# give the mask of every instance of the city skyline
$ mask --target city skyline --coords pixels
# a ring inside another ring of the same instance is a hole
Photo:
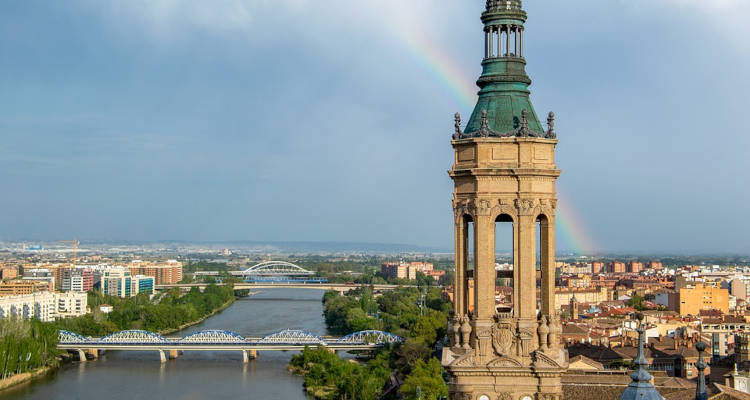
[[[476,18],[484,3],[434,5],[425,1],[351,5],[332,2],[283,1],[269,4],[227,0],[211,10],[197,2],[112,3],[108,6],[83,1],[52,5],[40,2],[3,5],[1,50],[8,62],[0,67],[0,105],[1,165],[9,193],[3,197],[0,239],[86,237],[118,240],[257,241],[356,241],[449,247],[451,242],[448,149],[454,111],[469,119],[482,50],[462,43],[481,43]],[[740,134],[741,113],[750,79],[743,75],[749,63],[741,16],[749,7],[738,2],[607,2],[581,1],[569,6],[529,1],[527,56],[533,101],[540,116],[555,110],[559,137],[558,165],[561,169],[558,248],[581,251],[742,252],[748,228],[737,222],[750,216],[742,202],[750,192],[733,174],[750,166],[744,151],[750,140]],[[405,204],[418,197],[421,208]]]

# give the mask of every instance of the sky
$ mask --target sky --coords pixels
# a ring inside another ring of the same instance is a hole
[[[452,183],[446,172],[453,159],[450,141],[455,111],[468,117],[473,107],[483,51],[482,0],[136,0],[0,1],[0,240],[51,240],[326,241],[396,243],[452,248]],[[750,143],[746,118],[750,94],[750,2],[742,0],[528,0],[523,3],[530,16],[524,36],[533,101],[540,116],[552,110],[557,116],[560,209],[557,234],[558,249],[585,252],[749,253]]]

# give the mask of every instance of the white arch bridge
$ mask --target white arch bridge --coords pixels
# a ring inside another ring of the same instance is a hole
[[[232,275],[252,278],[257,277],[302,277],[315,275],[315,273],[290,262],[280,261],[265,261],[252,266],[242,271],[235,271],[231,272]]]
[[[257,358],[258,351],[301,350],[307,347],[322,347],[331,351],[372,350],[404,341],[401,337],[386,332],[369,330],[354,333],[340,338],[321,336],[302,330],[285,329],[262,337],[244,337],[234,332],[225,330],[202,330],[180,338],[169,338],[152,332],[141,330],[127,330],[99,338],[86,337],[70,331],[60,330],[58,348],[63,350],[76,351],[82,361],[86,360],[86,354],[96,359],[100,350],[141,351],[157,350],[164,363],[168,358],[177,358],[181,351],[241,351],[245,364],[251,358]]]

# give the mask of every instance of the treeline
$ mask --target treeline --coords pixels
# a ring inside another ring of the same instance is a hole
[[[436,288],[402,288],[385,293],[376,300],[370,287],[342,296],[335,292],[329,292],[324,295],[325,319],[330,331],[342,335],[363,330],[383,330],[406,338],[404,343],[379,350],[374,358],[363,364],[341,359],[323,349],[307,349],[300,354],[292,357],[290,369],[305,376],[305,386],[307,393],[319,399],[417,399],[419,390],[423,399],[436,399],[447,394],[447,387],[442,377],[442,368],[438,359],[433,356],[435,344],[445,336],[450,304],[442,300],[440,290]],[[394,382],[404,382],[398,389]]]
[[[58,362],[56,346],[58,339],[57,328],[51,323],[47,323],[36,320],[27,320],[15,318],[0,319],[0,378],[5,379],[17,374],[32,371],[44,367],[56,366]]]
[[[181,326],[198,320],[210,314],[234,298],[234,291],[231,285],[227,286],[208,285],[202,293],[196,288],[183,295],[176,289],[158,295],[150,302],[148,295],[141,294],[132,298],[122,298],[105,295],[99,292],[90,292],[88,301],[93,313],[78,317],[59,320],[55,322],[57,328],[71,331],[86,336],[99,337],[122,330],[135,329],[140,329],[156,332],[177,329]],[[103,304],[112,305],[114,310],[108,314],[101,313],[99,306]]]

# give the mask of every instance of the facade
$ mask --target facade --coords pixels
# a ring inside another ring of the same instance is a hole
[[[396,279],[402,279],[415,280],[417,271],[432,277],[436,280],[441,276],[445,275],[445,271],[435,271],[433,268],[433,264],[428,262],[419,261],[417,262],[385,262],[381,264],[381,275],[387,278]]]
[[[103,271],[101,281],[101,290],[108,295],[120,297],[133,297],[140,293],[154,294],[155,278],[150,276],[140,275],[133,276],[130,271],[124,268],[118,269],[112,269]]]
[[[609,264],[609,272],[617,274],[621,273],[625,273],[626,271],[626,265],[624,262],[614,261]]]
[[[592,263],[592,272],[593,274],[597,274],[601,273],[604,268],[604,263],[599,261],[596,261]]]
[[[1,268],[0,269],[0,279],[4,280],[11,279],[15,279],[18,275],[18,269],[9,267],[3,267]]]
[[[630,261],[627,267],[627,271],[631,273],[640,273],[641,270],[643,270],[643,263],[635,261]]]
[[[87,294],[83,292],[67,292],[65,293],[55,293],[56,303],[56,318],[63,318],[79,316],[87,314]]]
[[[87,298],[85,293],[65,293],[42,292],[38,293],[0,297],[0,318],[5,318],[14,317],[27,319],[34,318],[47,322],[60,318],[83,315],[87,313]]]
[[[738,278],[731,279],[729,286],[730,294],[738,299],[745,300],[747,297],[746,286],[745,282]]]
[[[564,304],[569,304],[574,297],[579,303],[589,303],[596,304],[610,300],[608,296],[608,289],[605,287],[597,287],[595,288],[586,289],[572,288],[557,288],[555,291],[555,303],[558,310]]]
[[[729,312],[729,295],[727,290],[711,286],[706,286],[697,282],[694,286],[690,286],[679,289],[676,294],[677,298],[675,302],[670,301],[670,305],[674,304],[672,310],[677,312],[682,315],[699,315],[701,310],[718,310],[726,314]]]
[[[663,267],[661,262],[657,261],[650,261],[648,264],[648,268],[654,270],[661,270]]]
[[[135,262],[128,267],[132,275],[142,275],[154,277],[155,283],[157,285],[167,285],[179,283],[183,278],[183,268],[182,263],[175,260],[169,260],[163,264],[156,264],[140,262]]]
[[[62,291],[87,292],[93,289],[94,281],[94,271],[90,269],[77,268],[75,269],[65,269],[63,272],[62,285],[61,287]]]
[[[478,79],[479,100],[464,130],[457,114],[452,144],[455,151],[454,164],[449,173],[454,182],[455,266],[456,271],[454,313],[449,325],[450,344],[443,349],[442,362],[450,376],[449,390],[451,398],[464,400],[531,399],[560,400],[562,396],[561,376],[567,367],[567,355],[559,340],[562,329],[555,305],[554,282],[555,278],[554,233],[556,198],[555,182],[560,173],[555,164],[556,135],[554,131],[554,114],[550,113],[547,130],[543,128],[531,104],[528,87],[531,82],[525,71],[526,60],[523,56],[523,27],[527,17],[520,0],[505,1],[489,0],[482,15],[485,35],[485,53],[482,76]],[[513,238],[512,304],[509,312],[497,312],[495,298],[496,267],[495,230],[498,223],[512,224]],[[541,258],[536,260],[537,239],[541,249]],[[470,298],[469,285],[473,280],[475,293]],[[537,292],[537,271],[541,278],[541,286]],[[474,248],[472,260],[469,249]]]
[[[41,280],[42,281],[28,280],[16,280],[10,281],[0,282],[0,296],[22,295],[43,292],[52,291],[53,287],[51,281]]]

